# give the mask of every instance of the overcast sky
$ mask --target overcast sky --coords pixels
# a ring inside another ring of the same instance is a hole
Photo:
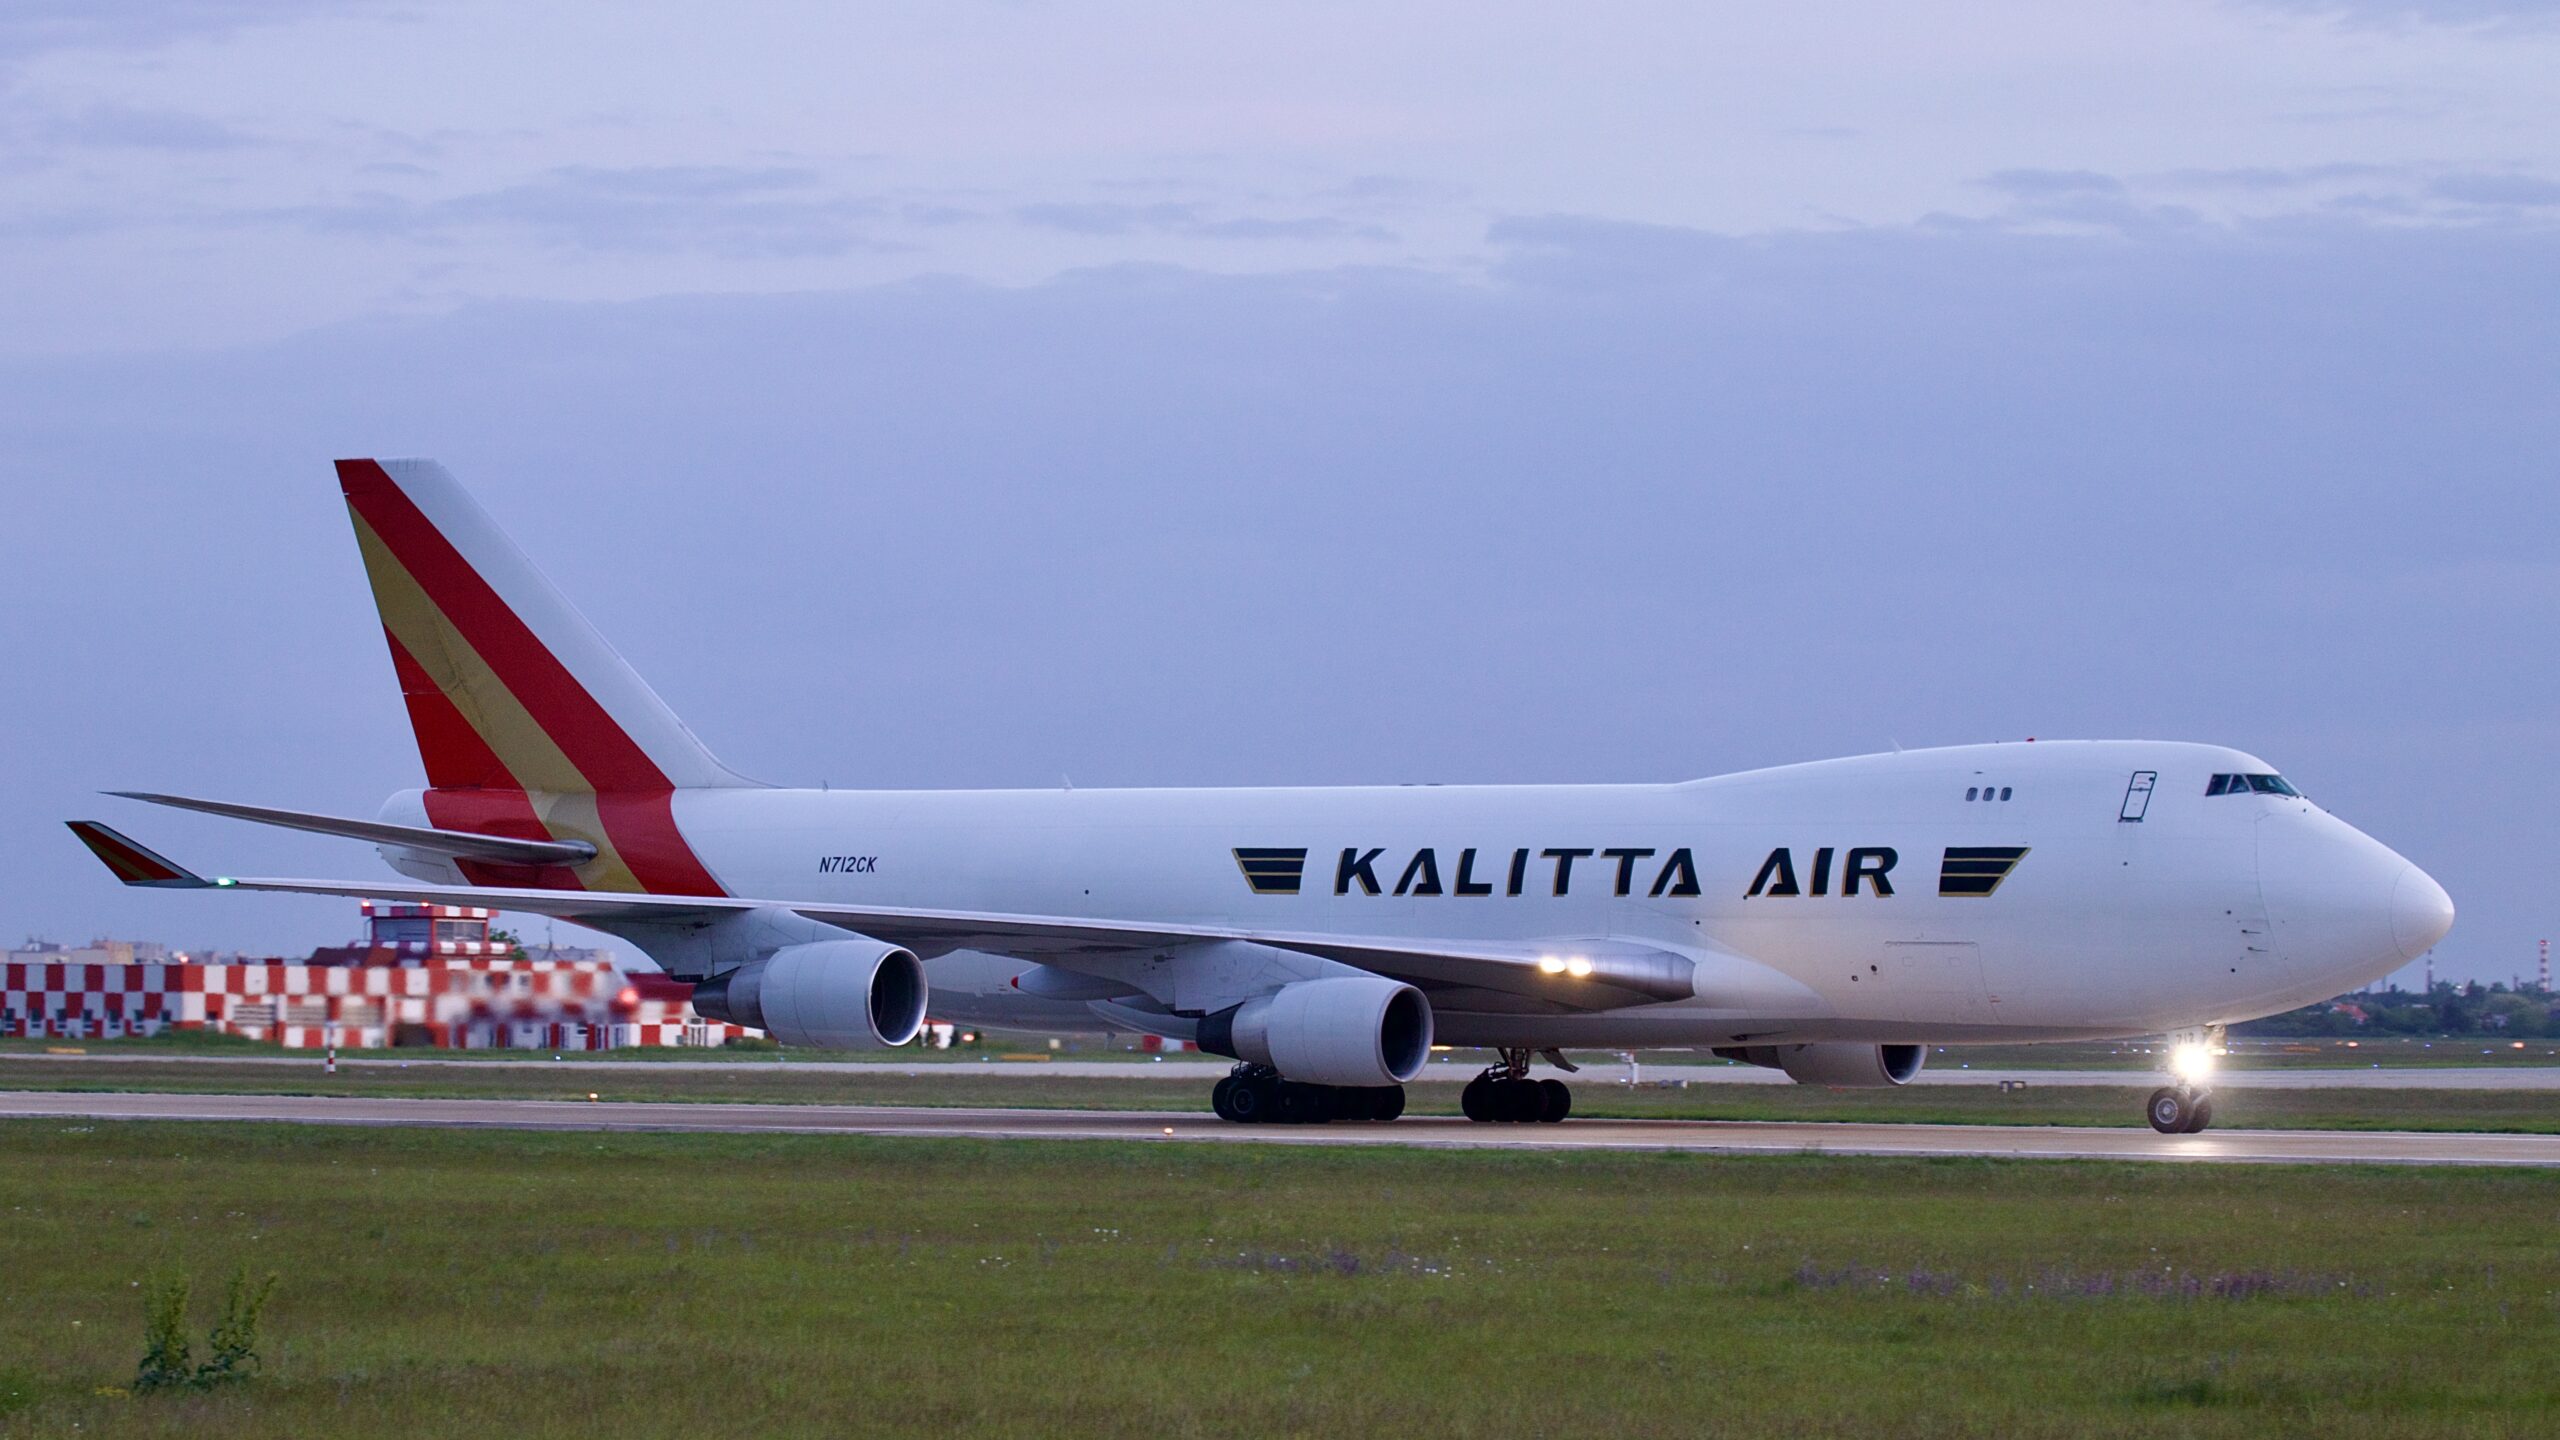
[[[285,952],[347,935],[341,904],[117,889],[56,822],[103,817],[210,869],[366,876],[371,852],[96,799],[101,787],[157,788],[361,814],[420,777],[327,461],[422,453],[450,463],[725,759],[778,782],[934,786],[1668,779],[1902,745],[2077,735],[2210,739],[2252,750],[2443,879],[2463,912],[2440,971],[2505,978],[2550,934],[2560,702],[2560,5],[2494,3],[1580,5],[374,4],[297,0],[16,0],[0,12],[0,657],[11,695],[0,715],[0,936],[117,934]]]

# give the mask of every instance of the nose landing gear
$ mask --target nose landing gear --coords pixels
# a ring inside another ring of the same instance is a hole
[[[2227,1050],[2227,1034],[2224,1027],[2217,1025],[2173,1032],[2169,1037],[2170,1067],[2177,1076],[2176,1083],[2153,1091],[2145,1106],[2146,1119],[2156,1131],[2166,1134],[2195,1134],[2209,1127],[2213,1114],[2212,1093],[2208,1086],[2217,1058]]]
[[[1563,1082],[1552,1078],[1533,1080],[1527,1076],[1531,1050],[1507,1047],[1499,1050],[1499,1061],[1466,1085],[1461,1098],[1463,1111],[1469,1120],[1478,1122],[1559,1123],[1569,1115],[1572,1105],[1570,1088]]]
[[[2146,1117],[2153,1129],[2164,1134],[2192,1134],[2201,1132],[2209,1126],[2213,1112],[2212,1094],[2208,1090],[2181,1085],[2159,1088],[2152,1093],[2146,1105]]]

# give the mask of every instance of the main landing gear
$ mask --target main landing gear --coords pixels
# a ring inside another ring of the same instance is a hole
[[[1401,1116],[1406,1102],[1403,1086],[1353,1087],[1321,1085],[1284,1079],[1269,1067],[1243,1063],[1216,1084],[1212,1096],[1213,1109],[1220,1118],[1237,1123],[1318,1124],[1333,1121],[1391,1121]]]
[[[1553,1078],[1532,1080],[1527,1075],[1531,1052],[1527,1047],[1498,1049],[1499,1061],[1466,1085],[1462,1093],[1462,1109],[1468,1120],[1480,1122],[1560,1122],[1570,1114],[1572,1102],[1569,1086]]]

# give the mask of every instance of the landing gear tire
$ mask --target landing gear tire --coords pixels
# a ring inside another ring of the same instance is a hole
[[[1319,1123],[1323,1118],[1321,1097],[1311,1093],[1309,1088],[1283,1080],[1276,1084],[1271,1120],[1281,1124]]]
[[[1552,1078],[1547,1078],[1536,1082],[1543,1101],[1537,1120],[1546,1123],[1560,1123],[1571,1113],[1572,1101],[1570,1087],[1563,1082]]]
[[[1232,1087],[1228,1090],[1224,1117],[1234,1122],[1249,1124],[1270,1122],[1280,1118],[1275,1112],[1277,1108],[1277,1083],[1258,1077],[1231,1077],[1224,1083]]]
[[[1552,1079],[1530,1079],[1526,1073],[1531,1052],[1525,1049],[1503,1049],[1501,1061],[1470,1081],[1461,1094],[1461,1109],[1469,1120],[1484,1123],[1557,1123],[1568,1116],[1572,1105],[1570,1089],[1564,1082]]]
[[[1221,1119],[1242,1124],[1320,1124],[1332,1121],[1392,1121],[1403,1114],[1407,1097],[1402,1086],[1342,1087],[1286,1080],[1266,1066],[1241,1066],[1213,1086],[1211,1107]]]
[[[2146,1118],[2154,1130],[2164,1134],[2192,1134],[2202,1132],[2210,1123],[2213,1111],[2210,1093],[2179,1087],[2162,1087],[2151,1094],[2146,1105]]]

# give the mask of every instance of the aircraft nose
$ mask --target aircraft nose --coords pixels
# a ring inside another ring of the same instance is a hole
[[[2452,904],[2434,880],[2391,849],[2327,813],[2305,807],[2299,813],[2270,815],[2258,827],[2260,885],[2278,952],[2296,974],[2346,986],[2377,978],[2425,952],[2451,929]]]
[[[2394,886],[2391,903],[2393,934],[2404,958],[2414,960],[2435,946],[2450,931],[2456,914],[2449,896],[2433,878],[2411,863],[2405,867]]]

